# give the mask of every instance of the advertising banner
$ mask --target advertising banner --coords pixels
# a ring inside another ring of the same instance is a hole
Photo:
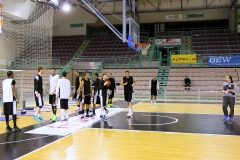
[[[183,54],[179,55],[171,55],[171,60],[172,64],[196,64],[196,54]]]
[[[236,66],[236,67],[238,66],[239,68],[240,64],[240,56],[211,56],[208,58],[208,62],[209,66],[234,66],[232,67]]]
[[[174,45],[181,45],[181,39],[156,39],[156,45],[159,46]]]

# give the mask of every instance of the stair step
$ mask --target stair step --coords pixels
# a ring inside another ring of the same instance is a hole
[[[156,76],[160,77],[158,76],[163,76],[168,77],[169,75],[169,73],[157,73],[159,74]]]
[[[168,77],[157,77],[157,80],[162,81],[168,81]]]

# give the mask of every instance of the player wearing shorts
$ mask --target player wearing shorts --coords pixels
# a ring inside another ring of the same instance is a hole
[[[98,94],[99,96],[99,83],[100,79],[98,77],[98,73],[95,73],[94,76],[95,83],[94,84],[94,94],[93,107],[93,111],[92,116],[95,116],[96,115],[95,111],[96,107],[96,103],[97,104],[101,103],[99,102],[100,100]]]
[[[52,106],[53,115],[51,119],[52,121],[56,121],[57,117],[56,115],[57,111],[56,102],[56,89],[59,77],[60,76],[56,74],[56,70],[57,69],[53,68],[51,70],[51,75],[49,77],[49,104],[53,105]]]
[[[16,82],[15,81],[13,78],[14,78],[14,75],[12,71],[8,71],[7,74],[8,78],[6,79],[2,82],[3,95],[3,105],[5,118],[6,124],[6,131],[11,132],[11,131],[14,132],[20,131],[22,130],[17,127],[17,105],[19,102],[17,94],[15,87]],[[9,122],[9,115],[12,115],[13,121],[13,123],[14,127],[12,128],[10,127]]]
[[[36,111],[33,118],[35,120],[38,122],[43,121],[46,119],[42,118],[41,113],[41,109],[44,105],[43,100],[43,85],[42,74],[44,73],[44,69],[43,67],[39,67],[38,70],[38,74],[35,76],[34,81],[34,94],[36,105]]]
[[[125,100],[128,104],[129,111],[127,115],[129,117],[131,117],[133,114],[133,110],[132,105],[134,94],[133,96],[134,92],[133,94],[133,88],[136,84],[136,82],[132,76],[131,77],[129,71],[126,71],[125,73],[125,77],[123,77],[123,79],[120,84],[123,86],[124,86],[124,94]]]
[[[108,107],[114,107],[113,103],[112,105],[112,100],[114,97],[114,92],[116,92],[116,86],[115,79],[113,77],[112,73],[109,74],[109,79],[107,79],[111,82],[111,86],[109,88],[109,92],[108,103]]]
[[[60,97],[59,98],[60,102],[61,114],[61,121],[67,121],[68,119],[68,101],[70,96],[71,90],[70,81],[67,79],[66,78],[67,73],[65,72],[63,72],[62,75],[63,76],[60,80],[59,78],[56,91],[56,98]]]
[[[108,74],[104,73],[102,79],[99,83],[99,93],[98,93],[100,101],[101,111],[100,119],[101,117],[103,120],[107,120],[107,119],[106,115],[108,114],[108,110],[107,113],[104,109],[106,105],[107,97],[107,92],[109,88],[106,86],[107,82],[107,75]]]
[[[92,117],[89,114],[89,108],[91,104],[92,91],[91,82],[89,78],[89,73],[87,73],[86,72],[85,77],[81,82],[81,86],[82,98],[82,110],[81,115],[82,113],[82,119],[84,116],[84,112],[86,106],[86,117]]]
[[[81,111],[81,104],[82,98],[80,88],[81,78],[82,80],[81,76],[80,76],[78,71],[76,70],[75,69],[74,73],[76,77],[75,84],[75,93],[73,97],[73,98],[76,102],[77,108],[75,111],[77,112]]]
[[[158,80],[157,80],[155,75],[154,75],[152,80],[150,80],[149,85],[149,89],[151,92],[151,106],[153,103],[153,96],[154,98],[154,104],[156,104],[156,100],[157,92],[159,89],[159,84]]]

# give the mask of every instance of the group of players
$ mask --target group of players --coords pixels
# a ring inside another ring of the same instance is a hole
[[[105,72],[100,79],[98,73],[95,73],[93,82],[92,83],[89,77],[89,73],[85,73],[83,78],[80,76],[78,71],[75,71],[76,80],[75,83],[75,93],[73,98],[76,102],[77,108],[76,112],[82,117],[80,118],[96,116],[95,108],[98,103],[101,108],[101,113],[100,118],[107,121],[107,115],[110,111],[105,106],[113,107],[112,101],[114,97],[114,92],[116,92],[116,84],[114,79],[112,73],[109,74],[109,79]],[[52,123],[57,121],[57,108],[61,108],[61,121],[68,121],[68,101],[71,94],[71,90],[70,81],[66,78],[67,74],[66,72],[62,72],[62,78],[56,73],[56,69],[52,67],[51,71],[51,75],[49,77],[49,84],[47,89],[49,96],[49,102],[52,106],[52,110],[53,114],[51,119]],[[15,83],[13,72],[8,70],[7,74],[8,78],[4,80],[2,84],[3,88],[3,93],[4,113],[6,121],[6,131],[20,131],[16,124],[17,118],[17,107],[16,107],[19,102],[15,87],[16,81]],[[36,111],[33,117],[34,120],[38,122],[45,121],[45,120],[41,115],[41,110],[44,105],[43,98],[44,93],[43,86],[43,81],[42,76],[44,72],[44,68],[39,66],[38,70],[38,74],[34,78],[34,93],[36,105]],[[128,104],[129,111],[127,115],[130,118],[133,114],[132,103],[134,99],[134,87],[136,83],[135,79],[131,76],[129,71],[126,71],[120,85],[124,86],[124,96],[125,100]],[[155,75],[151,81],[150,79],[149,88],[151,91],[151,105],[152,101],[154,95],[155,99],[154,103],[156,103],[156,97],[159,84]],[[14,126],[12,129],[9,124],[9,115],[13,115],[13,122]],[[90,111],[92,101],[93,101],[92,110],[92,114],[89,113]],[[109,80],[111,85],[107,86]],[[108,98],[108,104],[106,103]]]

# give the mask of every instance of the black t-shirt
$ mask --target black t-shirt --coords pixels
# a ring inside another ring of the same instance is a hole
[[[76,92],[78,89],[80,84],[79,80],[79,76],[77,76],[75,82],[75,86]]]
[[[186,84],[190,84],[191,82],[192,81],[188,78],[186,78],[184,79],[185,83]]]
[[[98,77],[95,81],[94,86],[94,90],[95,92],[99,91],[99,85],[100,79]]]
[[[112,78],[107,79],[111,82],[111,86],[109,87],[111,91],[112,90],[116,89],[116,87],[115,80],[116,79]]]
[[[151,90],[156,90],[157,88],[157,80],[153,80],[152,78],[151,83]]]
[[[106,81],[105,82],[102,78],[102,80],[99,80],[99,89],[101,93],[100,94],[99,92],[100,96],[106,97],[107,95],[107,90],[110,89],[106,86],[104,86],[104,84]]]
[[[89,79],[87,80],[83,79],[84,83],[84,95],[91,95],[90,90],[91,84]]]
[[[43,93],[43,89],[42,76],[41,77],[38,73],[34,79],[34,94],[36,90],[38,93]]]
[[[124,85],[124,92],[132,92],[133,90],[132,83],[133,85],[133,77],[131,76],[130,75],[128,79],[125,75],[125,77],[123,77],[123,83],[129,82],[128,83],[127,85]]]

